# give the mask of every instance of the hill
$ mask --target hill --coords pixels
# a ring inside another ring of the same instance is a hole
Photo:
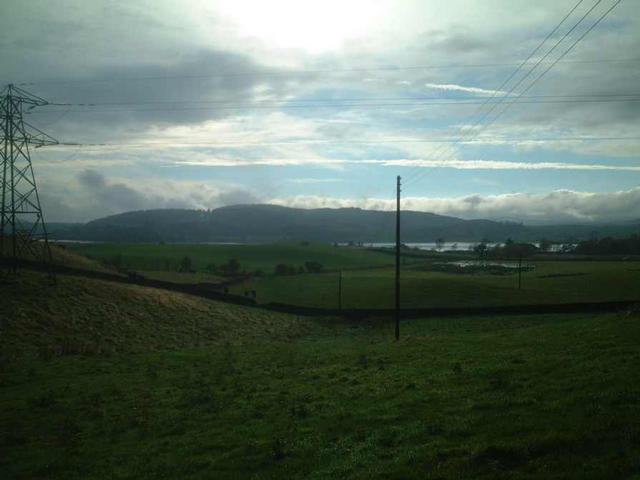
[[[156,210],[129,212],[95,220],[83,225],[59,230],[58,237],[62,234],[71,239],[110,241],[228,242],[317,241],[336,242],[359,241],[391,241],[394,234],[395,214],[391,212],[364,210],[354,208],[338,209],[304,209],[267,205],[234,205],[209,211],[187,210]],[[468,221],[456,218],[428,213],[406,211],[402,218],[405,241],[433,241],[441,235],[453,240],[479,239],[485,236],[501,238],[513,234],[522,229],[520,225],[482,220]]]
[[[259,340],[286,341],[309,331],[311,323],[305,323],[292,316],[213,301],[180,293],[134,285],[114,283],[94,279],[57,274],[57,284],[53,285],[44,274],[22,270],[18,276],[0,284],[2,298],[0,316],[1,356],[8,359],[17,356],[46,357],[74,354],[90,355],[230,343],[248,343]]]
[[[364,210],[356,208],[327,209],[305,209],[268,205],[234,205],[211,210],[164,209],[129,212],[94,220],[85,224],[57,224],[54,235],[56,239],[100,241],[157,242],[240,242],[251,243],[285,241],[348,242],[385,242],[395,240],[395,212]],[[535,241],[546,238],[556,241],[582,240],[595,235],[626,235],[639,231],[640,225],[609,226],[579,225],[549,226],[526,226],[518,223],[487,220],[468,220],[425,212],[402,211],[402,234],[404,242],[433,242],[438,238],[454,241],[478,242],[482,239],[502,241],[509,237],[524,241]]]

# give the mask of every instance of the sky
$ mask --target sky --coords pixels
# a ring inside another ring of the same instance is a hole
[[[447,0],[322,0],[63,1],[3,0],[0,19],[0,85],[14,84],[51,103],[25,112],[24,120],[57,139],[61,144],[31,150],[45,220],[81,222],[126,211],[160,208],[212,209],[238,203],[269,203],[303,208],[348,207],[394,210],[396,177],[401,175],[403,208],[460,217],[515,221],[530,224],[567,223],[626,223],[640,220],[640,0]]]

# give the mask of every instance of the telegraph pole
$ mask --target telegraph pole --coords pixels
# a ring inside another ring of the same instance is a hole
[[[400,205],[401,183],[401,177],[397,175],[397,191],[396,214],[396,248],[395,271],[395,340],[399,339],[400,308]]]
[[[23,116],[24,110],[49,104],[47,101],[15,86],[10,83],[0,94],[0,157],[2,177],[1,182],[0,239],[0,262],[15,272],[20,259],[41,261],[47,264],[53,278],[52,258],[29,151],[29,146],[39,147],[57,144],[56,140],[24,121]]]
[[[518,268],[518,288],[520,291],[521,287],[521,282],[522,264],[522,255],[521,253],[519,257]]]
[[[338,283],[338,309],[342,311],[342,270],[339,270]]]

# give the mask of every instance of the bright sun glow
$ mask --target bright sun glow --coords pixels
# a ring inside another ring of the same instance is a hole
[[[220,10],[238,26],[240,35],[258,38],[282,48],[300,48],[314,53],[342,48],[345,41],[364,36],[371,31],[376,24],[383,16],[382,2],[355,0],[326,0],[322,1],[282,0],[254,1],[250,0],[225,0],[220,3]]]

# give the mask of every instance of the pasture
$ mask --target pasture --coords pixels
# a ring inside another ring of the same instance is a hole
[[[337,308],[341,299],[341,308],[392,308],[394,304],[394,257],[391,252],[355,247],[336,247],[318,244],[304,245],[273,244],[267,245],[221,245],[86,244],[67,246],[68,250],[103,262],[118,256],[122,264],[148,277],[182,283],[232,281],[228,292],[239,295],[255,291],[258,304],[273,302],[312,307]],[[515,268],[497,269],[455,269],[448,263],[458,260],[472,261],[476,257],[470,252],[444,253],[410,250],[403,250],[401,274],[401,306],[405,308],[430,307],[468,307],[610,301],[640,300],[640,259],[592,259],[558,255],[540,255],[525,259],[524,264],[533,267],[522,272],[520,282]],[[222,276],[207,269],[210,264],[220,266],[232,258],[240,264],[238,275],[246,273],[250,276],[233,284],[233,276]],[[184,256],[191,258],[192,272],[175,271]],[[324,270],[319,273],[304,272],[305,262],[318,262]],[[277,264],[291,265],[293,274],[276,275],[274,271]],[[513,267],[518,264],[512,260],[497,260]]]
[[[404,266],[401,273],[401,304],[402,308],[427,307],[463,307],[540,304],[626,300],[640,300],[640,261],[533,261],[536,268],[522,273],[521,286],[519,290],[517,273],[498,275],[487,273],[449,273],[408,266]],[[337,308],[338,304],[339,272],[254,278],[230,288],[232,293],[242,294],[247,290],[256,290],[258,302],[276,302],[316,307]],[[342,272],[342,308],[392,308],[394,304],[394,268],[376,268],[361,270],[346,270]]]
[[[175,271],[179,269],[181,260],[187,255],[190,259],[194,270],[202,271],[212,264],[219,266],[233,259],[238,259],[240,266],[240,271],[250,272],[261,269],[265,274],[273,274],[276,264],[285,264],[297,267],[304,267],[305,262],[312,261],[319,262],[325,269],[349,268],[361,266],[389,265],[393,263],[393,257],[387,254],[360,248],[342,248],[324,244],[258,244],[254,245],[224,244],[141,244],[96,243],[92,244],[73,244],[66,246],[69,251],[92,258],[99,261],[112,260],[120,255],[123,265],[135,270],[157,270]]]
[[[401,342],[392,341],[392,323],[384,318],[358,323],[272,314],[147,288],[62,276],[57,287],[45,291],[43,306],[26,308],[25,288],[13,289],[10,320],[2,310],[3,360],[0,375],[0,465],[6,478],[264,478],[358,479],[393,478],[630,478],[640,473],[640,318],[636,312],[600,315],[556,315],[431,318],[403,322]],[[40,285],[40,274],[21,275],[22,287]],[[109,348],[73,349],[68,346],[90,344],[101,338]]]

